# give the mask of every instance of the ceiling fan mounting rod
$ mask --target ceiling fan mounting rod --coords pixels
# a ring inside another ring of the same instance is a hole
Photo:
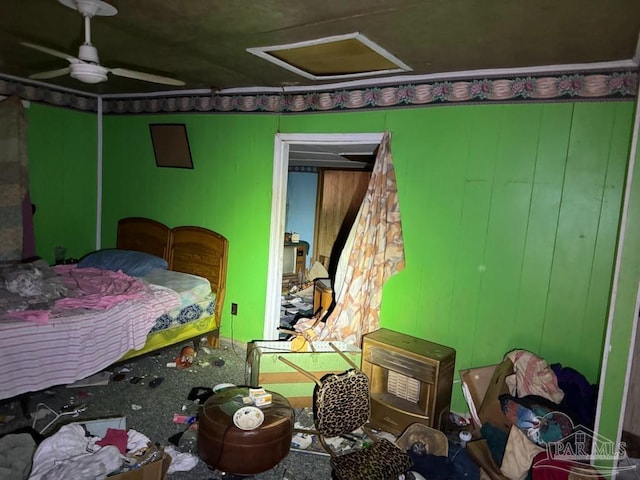
[[[85,37],[85,42],[83,42],[87,45],[91,45],[91,34],[90,19],[91,17],[87,15],[84,16]]]
[[[85,28],[85,42],[79,47],[78,58],[85,62],[92,63],[98,65],[99,61],[98,52],[95,46],[93,46],[91,42],[90,17],[88,16],[84,16]]]

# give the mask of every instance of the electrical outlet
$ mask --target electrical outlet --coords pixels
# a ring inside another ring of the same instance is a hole
[[[238,306],[237,303],[231,303],[231,314],[233,315],[237,315],[238,310]]]

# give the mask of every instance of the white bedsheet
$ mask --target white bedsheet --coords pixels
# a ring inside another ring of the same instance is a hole
[[[180,305],[180,296],[170,289],[151,284],[149,294],[138,300],[127,300],[110,309],[70,316],[51,318],[47,324],[39,324],[23,320],[1,320],[0,325],[0,349],[4,358],[0,373],[0,399],[9,398],[26,392],[35,391],[61,384],[68,384],[102,370],[119,359],[132,348],[141,348],[145,343],[147,334],[161,314]]]

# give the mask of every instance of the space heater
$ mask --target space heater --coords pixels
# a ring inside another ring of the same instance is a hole
[[[394,434],[399,434],[410,424],[416,422],[438,429],[443,428],[449,412],[455,364],[455,350],[451,348],[387,329],[380,329],[363,337],[362,348],[362,370],[369,377],[371,398],[371,425]]]

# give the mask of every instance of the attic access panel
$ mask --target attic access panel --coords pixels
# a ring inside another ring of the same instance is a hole
[[[308,41],[276,46],[248,48],[247,51],[264,59],[311,80],[326,80],[378,75],[411,71],[410,67],[386,50],[359,33],[327,37]]]

